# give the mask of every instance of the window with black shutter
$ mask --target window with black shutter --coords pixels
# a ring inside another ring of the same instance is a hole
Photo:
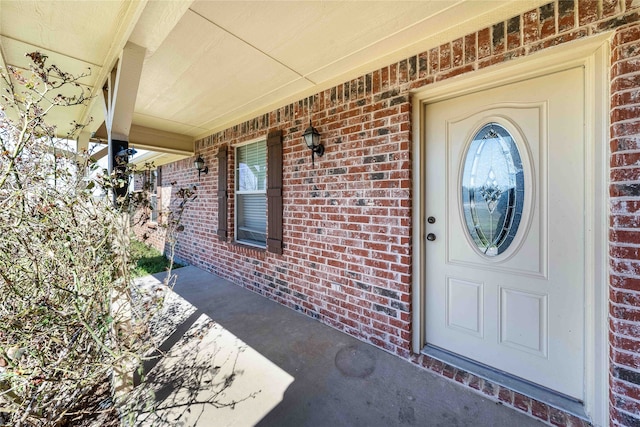
[[[235,147],[235,240],[240,243],[264,248],[266,244],[267,223],[267,209],[266,196],[267,178],[266,174],[267,168],[267,147],[265,139],[240,145]]]
[[[219,148],[217,155],[218,163],[218,223],[217,236],[222,241],[227,241],[228,230],[227,229],[227,200],[228,196],[227,189],[227,146],[224,145]]]
[[[277,130],[269,133],[266,140],[235,146],[235,163],[234,167],[235,179],[235,238],[237,242],[266,248],[270,253],[283,254],[283,199],[282,194],[283,172],[283,159],[282,130]],[[218,229],[217,234],[222,241],[228,241],[227,221],[227,203],[228,199],[227,186],[227,146],[223,145],[218,152]]]
[[[282,193],[283,171],[283,157],[282,134],[282,130],[277,130],[269,133],[267,139],[267,187],[268,227],[267,250],[273,253],[282,254],[283,248],[283,200]]]

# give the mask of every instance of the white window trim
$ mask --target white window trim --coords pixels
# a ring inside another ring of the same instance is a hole
[[[241,191],[237,189],[238,181],[239,177],[237,159],[238,148],[257,143],[264,142],[266,148],[267,141],[265,136],[233,145],[232,147],[234,151],[233,180],[234,202],[234,242],[242,245],[254,247],[262,249],[266,249],[267,245],[266,240],[267,227],[265,225],[265,241],[263,245],[255,241],[238,239],[238,195],[264,194],[266,200],[267,189],[261,190],[249,190]],[[265,167],[267,167],[268,158],[267,155],[267,151],[265,151]],[[267,218],[267,212],[265,208],[265,222]]]

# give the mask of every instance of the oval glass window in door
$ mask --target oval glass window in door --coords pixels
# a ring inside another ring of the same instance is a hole
[[[486,124],[476,133],[468,146],[463,165],[461,197],[463,214],[467,230],[478,252],[487,257],[494,257],[505,252],[513,241],[522,219],[524,200],[524,175],[521,157],[513,137],[504,127],[497,123],[492,122]]]

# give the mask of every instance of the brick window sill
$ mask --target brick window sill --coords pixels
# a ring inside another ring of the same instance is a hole
[[[261,259],[261,260],[265,258],[266,248],[262,248],[242,243],[243,242],[232,241],[229,245],[229,247],[232,252],[255,258]]]

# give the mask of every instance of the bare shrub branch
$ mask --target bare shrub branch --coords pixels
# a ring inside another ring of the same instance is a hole
[[[113,402],[102,408],[86,407],[93,393],[109,381],[114,372],[139,364],[153,348],[153,340],[149,339],[148,321],[161,306],[163,299],[141,294],[144,290],[134,289],[129,256],[129,213],[143,202],[145,194],[121,198],[116,206],[108,195],[114,188],[128,184],[121,178],[104,171],[94,179],[88,179],[84,171],[97,169],[87,153],[76,153],[69,143],[85,125],[73,122],[70,135],[59,137],[56,128],[46,123],[47,114],[54,109],[83,104],[88,101],[88,90],[80,82],[87,74],[75,76],[47,63],[47,57],[37,52],[28,55],[32,61],[31,70],[3,69],[4,90],[0,118],[0,425],[27,426],[46,426],[63,425],[84,416],[116,410]],[[179,218],[187,200],[195,196],[192,190],[179,190],[182,206],[166,214],[168,239],[179,230]]]

